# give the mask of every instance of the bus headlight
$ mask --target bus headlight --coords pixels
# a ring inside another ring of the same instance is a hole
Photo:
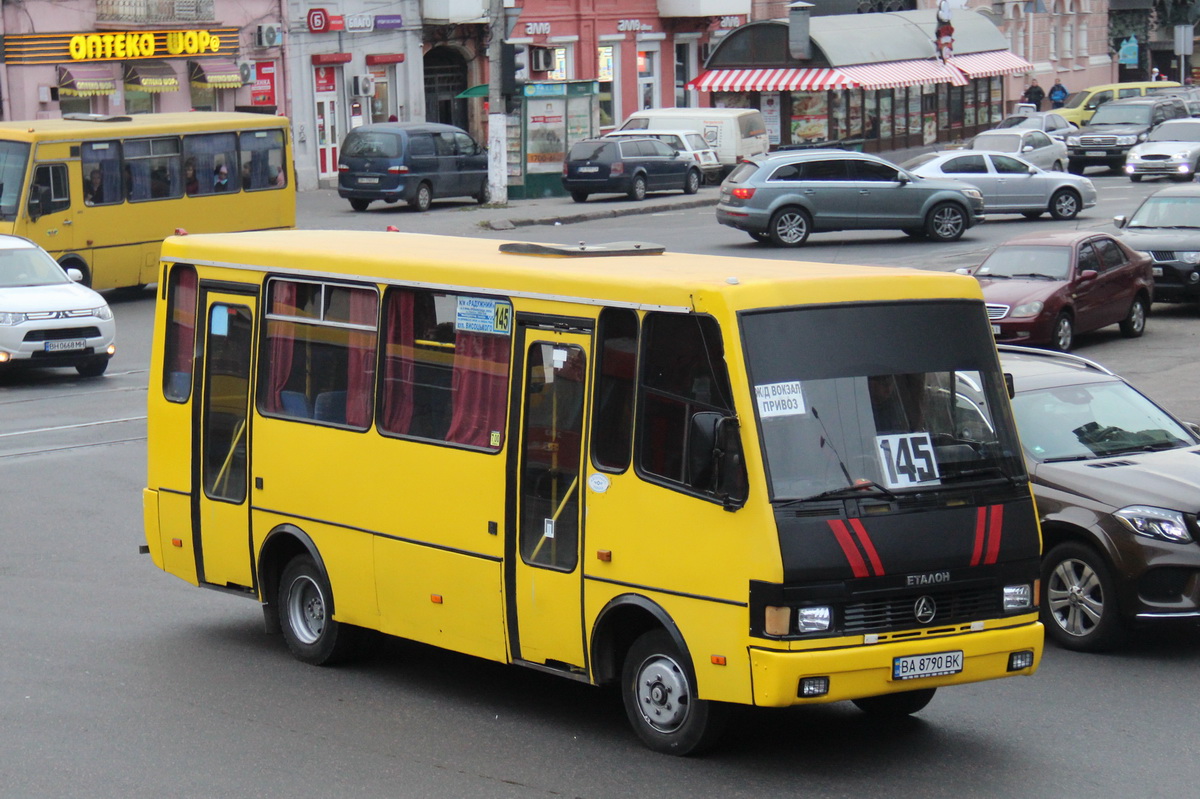
[[[1031,609],[1033,604],[1032,597],[1033,595],[1032,586],[1028,584],[1005,586],[1003,589],[1003,608],[1005,612]]]
[[[825,606],[799,608],[797,612],[797,625],[799,633],[805,633],[826,631],[830,628],[832,615],[830,607]]]

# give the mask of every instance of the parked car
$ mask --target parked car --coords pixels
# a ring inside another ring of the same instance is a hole
[[[746,232],[757,241],[783,246],[800,246],[812,232],[851,229],[899,229],[911,236],[926,236],[937,241],[956,241],[969,227],[984,221],[984,206],[981,191],[960,181],[925,179],[874,155],[830,149],[785,151],[752,158],[738,166],[723,182],[716,217],[719,223]]]
[[[1052,138],[1042,131],[1029,129],[1008,129],[982,132],[969,141],[968,149],[983,150],[1019,155],[1042,169],[1062,171],[1067,161],[1067,147],[1062,141]]]
[[[572,145],[563,166],[562,181],[564,187],[576,202],[584,202],[593,193],[624,193],[634,200],[643,200],[649,191],[681,190],[686,194],[696,194],[702,182],[702,173],[693,159],[680,153],[657,139],[641,137],[629,138],[602,138],[586,139]]]
[[[652,108],[632,113],[619,129],[624,131],[665,130],[690,130],[699,132],[715,151],[722,166],[722,172],[726,175],[740,162],[754,155],[767,153],[770,147],[769,138],[764,117],[758,109],[746,108]]]
[[[1154,300],[1166,302],[1194,302],[1200,299],[1200,184],[1193,183],[1163,189],[1145,198],[1130,218],[1123,215],[1114,217],[1114,223],[1121,231],[1121,239],[1129,248],[1148,253],[1152,260],[1152,272],[1155,284]]]
[[[1060,141],[1065,141],[1066,135],[1076,127],[1059,114],[1051,111],[1037,112],[1021,115],[1011,115],[1004,118],[996,125],[996,129],[1001,130],[1014,128],[1039,130],[1051,137]]]
[[[97,377],[104,373],[115,350],[115,324],[112,311],[101,295],[80,283],[83,274],[76,268],[64,269],[45,251],[29,240],[12,235],[0,235],[0,370],[21,366],[46,367],[73,366],[82,377]]]
[[[1139,182],[1144,176],[1165,176],[1177,181],[1191,181],[1200,168],[1200,121],[1189,118],[1167,120],[1150,132],[1146,141],[1131,148],[1126,157],[1125,172],[1133,182]]]
[[[1128,149],[1145,140],[1151,131],[1167,120],[1188,117],[1189,113],[1183,101],[1175,97],[1150,97],[1111,101],[1096,111],[1087,125],[1067,136],[1070,172],[1081,174],[1087,166],[1101,165],[1116,170],[1123,169]]]
[[[657,139],[678,152],[692,159],[700,169],[706,182],[718,182],[722,167],[715,150],[706,142],[702,135],[696,132],[684,130],[648,130],[620,130],[607,133],[603,138],[620,138],[641,137]]]
[[[1096,651],[1115,646],[1132,624],[1194,623],[1200,612],[1200,528],[1197,524],[1197,488],[1200,482],[1200,440],[1193,426],[1183,423],[1103,366],[1078,357],[1016,347],[1000,346],[1002,370],[1013,378],[1013,409],[1038,508],[1043,540],[1041,617],[1049,638],[1069,650]]]
[[[482,204],[488,201],[488,153],[465,131],[451,125],[435,123],[379,123],[360,126],[349,133],[342,144],[338,156],[338,195],[348,200],[355,211],[365,211],[371,202],[378,200],[390,203],[405,201],[416,211],[428,211],[434,199],[467,196]]]
[[[1076,335],[1117,323],[1125,337],[1142,336],[1154,292],[1149,256],[1134,251],[1105,233],[1072,231],[1028,234],[1016,237],[998,246],[977,268],[959,270],[975,276],[980,282],[994,335],[998,341],[1025,344],[1043,344],[1060,351],[1070,350]]]
[[[1059,171],[1045,171],[1017,156],[1000,153],[959,150],[924,154],[904,163],[905,168],[917,175],[928,178],[960,179],[979,189],[983,195],[985,208],[988,213],[1021,213],[1032,220],[1048,212],[1057,220],[1074,219],[1082,209],[1094,206],[1097,200],[1096,188],[1089,179]]]
[[[1143,81],[1112,84],[1095,85],[1070,94],[1065,101],[1063,107],[1054,111],[1071,123],[1080,126],[1087,124],[1096,110],[1103,105],[1111,101],[1143,96],[1152,92],[1170,88],[1180,88],[1180,83],[1168,81]]]

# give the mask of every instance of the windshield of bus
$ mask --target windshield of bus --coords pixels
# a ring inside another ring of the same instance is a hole
[[[929,301],[891,304],[861,304],[755,312],[744,315],[745,343],[773,501],[799,501],[840,496],[922,493],[984,481],[1012,483],[1026,478],[988,323],[982,304],[965,301]],[[951,337],[937,331],[955,331]]]
[[[26,143],[0,140],[0,220],[14,220],[21,205],[21,193],[24,182],[24,177],[29,158],[30,145]]]

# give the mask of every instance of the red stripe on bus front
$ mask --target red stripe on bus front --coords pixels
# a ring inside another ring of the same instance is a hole
[[[844,522],[837,520],[830,520],[829,524],[851,567],[855,577],[868,577],[869,573],[866,564],[858,550],[851,535]]]
[[[876,576],[884,576],[884,570],[875,548],[868,535],[863,524],[859,519],[851,519],[850,522],[851,527],[856,535],[859,543],[869,559]]]
[[[975,566],[979,565],[982,559],[985,535],[986,508],[980,506],[977,510],[977,516],[975,528],[975,536],[974,549],[971,561],[971,566]]]
[[[985,560],[985,564],[993,564],[997,562],[1001,542],[1002,530],[1003,505],[996,505],[991,507],[988,535],[988,543],[987,556]]]

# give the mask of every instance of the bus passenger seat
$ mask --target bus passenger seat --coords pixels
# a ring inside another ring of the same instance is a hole
[[[285,390],[280,392],[280,399],[282,406],[283,413],[289,416],[299,418],[311,418],[313,414],[310,408],[307,396],[302,392]]]
[[[314,407],[313,418],[319,421],[323,421],[344,424],[346,419],[346,391],[329,391],[317,395]]]

